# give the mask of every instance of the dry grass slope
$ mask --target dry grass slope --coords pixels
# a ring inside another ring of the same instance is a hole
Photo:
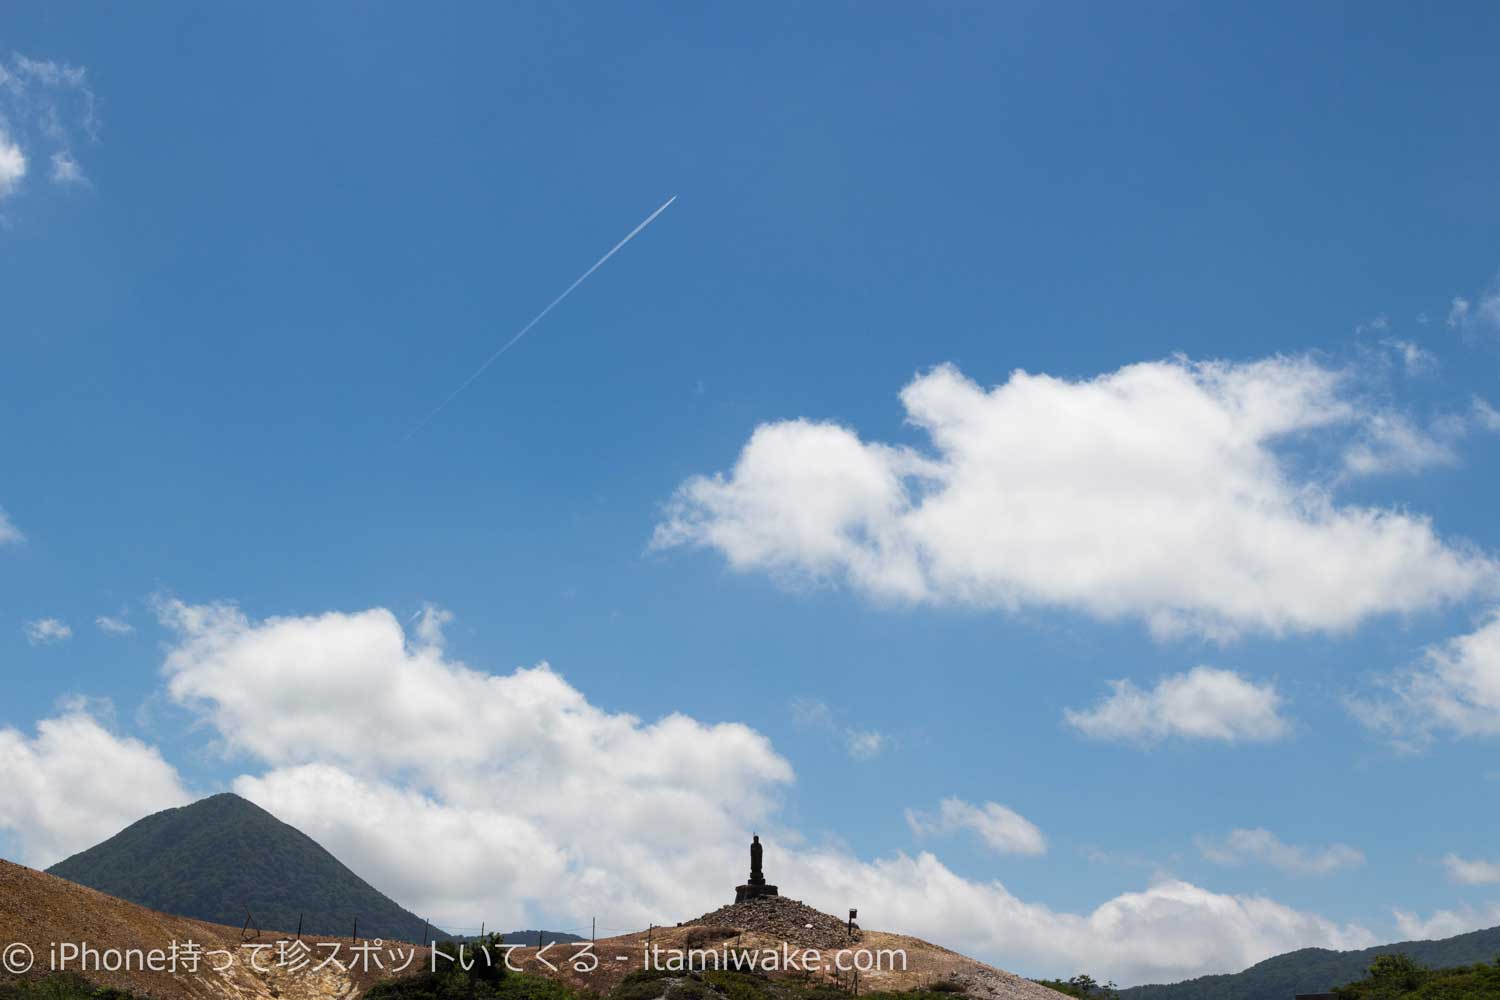
[[[69,942],[102,948],[153,950],[193,941],[206,951],[224,949],[236,958],[228,970],[217,973],[209,962],[200,963],[198,974],[138,971],[86,973],[90,981],[165,1000],[353,1000],[382,976],[360,970],[346,939],[334,953],[331,939],[304,936],[304,942],[325,944],[309,967],[297,972],[275,968],[274,953],[263,954],[258,963],[272,970],[263,974],[252,969],[253,944],[270,944],[287,935],[266,931],[250,943],[241,941],[241,929],[159,913],[36,870],[0,860],[0,944],[22,943],[31,948],[41,966],[54,943]],[[332,954],[333,960],[319,971],[311,968]],[[419,968],[425,963],[424,953],[413,963]]]

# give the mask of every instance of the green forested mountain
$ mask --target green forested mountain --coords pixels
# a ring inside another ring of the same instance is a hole
[[[305,934],[349,936],[357,919],[359,937],[421,942],[425,922],[372,887],[310,838],[253,804],[233,794],[222,794],[144,818],[108,840],[50,868],[49,873],[152,909],[239,927],[251,913],[256,926],[265,930],[296,931],[300,916]]]
[[[1357,951],[1335,951],[1313,948],[1302,949],[1270,958],[1236,974],[1206,976],[1169,985],[1143,985],[1119,991],[1121,1000],[1292,1000],[1294,994],[1328,992],[1341,985],[1364,979],[1376,956],[1401,953],[1428,968],[1444,968],[1493,961],[1500,952],[1500,926],[1439,940],[1399,942]]]
[[[1500,997],[1500,959],[1494,964],[1482,963],[1443,969],[1426,969],[1405,955],[1385,955],[1377,958],[1364,979],[1339,987],[1336,993],[1337,1000],[1495,1000]]]

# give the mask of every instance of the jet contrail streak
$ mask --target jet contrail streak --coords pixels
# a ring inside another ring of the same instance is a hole
[[[590,267],[494,353],[425,417],[409,430],[402,440],[407,440],[436,416],[484,372],[494,362],[513,346],[592,274],[650,224],[675,201],[677,195],[673,195],[633,229]]]

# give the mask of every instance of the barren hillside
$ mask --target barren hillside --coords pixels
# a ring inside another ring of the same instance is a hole
[[[599,940],[593,950],[598,966],[584,972],[570,967],[569,960],[579,953],[576,945],[555,945],[542,958],[558,968],[553,972],[538,961],[535,948],[517,948],[511,955],[512,964],[531,972],[556,976],[575,986],[606,994],[629,973],[642,967],[649,946],[660,949],[663,955],[697,949],[746,951],[759,954],[782,953],[783,941],[788,945],[785,953],[801,961],[807,949],[816,949],[826,969],[814,977],[845,986],[853,985],[851,972],[834,972],[826,967],[841,949],[852,949],[875,955],[896,951],[905,954],[905,970],[886,968],[859,973],[859,992],[915,990],[940,980],[956,981],[976,1000],[1060,1000],[1060,994],[1036,983],[912,936],[865,929],[850,941],[840,920],[782,896],[727,906],[681,926],[656,928]]]
[[[291,936],[277,931],[242,934],[241,929],[168,915],[132,904],[38,871],[0,860],[0,946],[21,943],[32,949],[41,972],[54,945],[61,943],[146,952],[192,941],[216,957],[200,962],[197,973],[132,970],[84,972],[89,980],[165,1000],[356,1000],[371,984],[397,973],[392,954],[409,956],[406,972],[422,971],[430,962],[426,948],[386,945],[378,968],[348,940],[303,936],[314,951],[298,969],[278,961],[278,947]],[[917,938],[872,930],[859,931],[856,941],[837,940],[838,920],[785,898],[777,902],[724,908],[690,923],[601,939],[593,946],[594,968],[572,966],[582,946],[573,944],[516,948],[511,955],[512,965],[605,995],[630,972],[642,968],[649,944],[663,950],[732,949],[805,958],[805,949],[816,948],[827,962],[840,948],[905,952],[906,970],[884,968],[860,973],[860,992],[915,989],[939,980],[955,980],[977,1000],[1060,1000],[1055,991]],[[817,977],[848,987],[851,973],[827,971]]]
[[[35,971],[45,971],[53,946],[65,943],[102,949],[132,950],[142,956],[155,949],[168,953],[175,943],[181,950],[191,941],[204,951],[196,973],[186,972],[181,961],[177,972],[144,970],[138,966],[127,971],[84,971],[89,980],[168,1000],[339,1000],[354,997],[388,973],[374,968],[352,951],[350,941],[303,936],[313,953],[304,968],[278,967],[276,942],[289,936],[269,931],[242,936],[241,929],[168,915],[132,904],[51,875],[0,859],[0,947],[24,944],[35,955]],[[421,969],[427,959],[425,949],[417,949],[411,967]]]

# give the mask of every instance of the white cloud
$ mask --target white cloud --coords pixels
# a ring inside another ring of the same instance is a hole
[[[1488,403],[1485,399],[1475,396],[1472,401],[1471,407],[1474,420],[1482,429],[1493,432],[1500,432],[1500,411]]]
[[[1361,865],[1366,861],[1362,852],[1346,844],[1337,843],[1321,848],[1289,845],[1280,840],[1274,833],[1263,828],[1250,829],[1236,829],[1220,841],[1201,837],[1196,840],[1201,854],[1208,860],[1218,864],[1237,866],[1252,862],[1264,864],[1293,875],[1323,875]]]
[[[3,127],[0,127],[0,199],[16,193],[27,170],[27,161],[23,151],[11,138]]]
[[[440,651],[445,641],[444,630],[454,619],[453,613],[428,601],[409,621],[416,621],[415,635],[423,646]]]
[[[1355,438],[1344,450],[1344,463],[1347,471],[1358,476],[1366,476],[1396,473],[1411,474],[1432,466],[1454,464],[1458,460],[1452,445],[1468,428],[1462,420],[1440,420],[1430,429],[1421,429],[1405,415],[1388,412],[1373,412],[1367,415]]]
[[[48,617],[26,623],[24,630],[29,643],[34,646],[62,642],[71,638],[72,632],[71,627],[59,619]]]
[[[1036,826],[1018,813],[998,803],[988,802],[978,807],[956,797],[949,797],[942,800],[936,816],[907,808],[904,816],[915,835],[944,835],[963,830],[974,831],[991,850],[1004,854],[1041,855],[1047,851],[1046,839]]]
[[[1476,885],[1500,883],[1500,863],[1475,859],[1465,859],[1451,853],[1442,859],[1452,881],[1467,885]]]
[[[35,116],[38,120],[40,130],[50,138],[60,140],[68,136],[74,127],[81,129],[87,138],[97,141],[99,126],[95,96],[89,85],[86,68],[52,60],[40,60],[17,54],[8,68],[0,62],[0,90],[6,91],[17,107]]]
[[[51,157],[51,178],[54,182],[62,184],[87,184],[87,179],[83,174],[80,166],[67,150],[54,152]]]
[[[1433,466],[1454,465],[1459,461],[1455,447],[1475,428],[1486,431],[1500,430],[1500,415],[1482,398],[1476,396],[1471,399],[1467,413],[1443,413],[1428,422],[1426,427],[1419,426],[1408,416],[1387,410],[1368,412],[1343,453],[1344,468],[1351,476],[1368,476],[1389,474],[1413,474]]]
[[[18,543],[24,540],[25,536],[13,523],[3,508],[0,508],[0,545]]]
[[[1446,322],[1449,327],[1461,327],[1467,322],[1470,312],[1470,301],[1460,296],[1455,296],[1452,301]]]
[[[1456,910],[1439,910],[1434,912],[1431,917],[1424,920],[1411,912],[1395,909],[1394,913],[1399,933],[1406,939],[1419,940],[1441,939],[1500,924],[1500,904],[1491,904],[1481,908],[1464,906]]]
[[[1426,744],[1440,731],[1463,737],[1500,735],[1500,612],[1494,612],[1472,632],[1428,648],[1419,663],[1382,680],[1384,695],[1351,697],[1347,703],[1356,718],[1369,727],[1387,734],[1400,746],[1410,749]]]
[[[7,790],[0,798],[0,830],[12,834],[20,848],[19,859],[36,867],[48,866],[113,835],[146,814],[186,803],[189,799],[177,775],[156,750],[132,738],[116,736],[104,728],[81,704],[66,705],[61,715],[38,722],[34,739],[13,728],[0,728],[0,786]]]
[[[791,713],[794,723],[805,728],[829,728],[836,727],[831,708],[824,702],[815,699],[797,698],[791,703]]]
[[[1110,681],[1114,693],[1088,710],[1065,710],[1065,720],[1084,735],[1096,739],[1149,744],[1172,737],[1201,740],[1266,742],[1281,739],[1290,732],[1290,724],[1280,713],[1281,699],[1273,683],[1256,684],[1233,671],[1200,665],[1187,672],[1164,677],[1150,690],[1141,690],[1128,680]]]
[[[125,635],[133,633],[136,629],[122,616],[98,616],[95,620],[96,627],[107,633],[115,635]]]
[[[1086,967],[1123,983],[1170,982],[1212,971],[1237,971],[1274,954],[1308,945],[1347,950],[1375,944],[1372,934],[1357,925],[1339,925],[1318,916],[1292,909],[1265,897],[1218,894],[1183,881],[1164,879],[1141,891],[1121,894],[1084,913],[1061,912],[1014,896],[998,881],[980,882],[961,878],[928,852],[864,862],[827,850],[795,855],[784,865],[791,873],[778,876],[783,886],[798,884],[798,896],[830,912],[857,905],[867,925],[904,930],[1028,975],[1055,975]]]
[[[95,96],[89,86],[86,69],[50,60],[38,60],[17,54],[8,62],[0,58],[0,200],[17,192],[28,169],[27,148],[39,145],[50,147],[51,179],[62,184],[87,183],[80,166],[71,150],[75,136],[94,142],[99,138]]]
[[[1337,504],[1331,491],[1337,476],[1399,464],[1418,465],[1436,454],[1405,424],[1356,398],[1348,377],[1305,358],[1275,358],[1251,363],[1194,363],[1181,359],[1132,365],[1085,382],[1017,372],[988,392],[946,365],[917,378],[900,394],[910,422],[928,435],[934,453],[863,441],[847,427],[798,419],[759,426],[728,474],[693,477],[678,489],[653,537],[654,548],[688,545],[716,549],[738,570],[763,570],[790,579],[843,580],[877,599],[1004,609],[1054,605],[1105,619],[1144,618],[1158,634],[1334,631],[1350,629],[1373,614],[1418,612],[1496,584],[1495,561],[1439,539],[1426,519],[1403,511]],[[1294,436],[1302,449],[1356,453],[1324,479],[1278,450]]]
[[[846,731],[845,738],[846,749],[852,758],[860,760],[872,759],[882,752],[886,744],[886,737],[877,730],[865,730],[851,729]]]
[[[1385,338],[1380,343],[1396,352],[1401,359],[1405,371],[1409,374],[1421,374],[1433,371],[1440,365],[1434,354],[1412,341],[1399,338]]]
[[[838,848],[814,848],[777,822],[780,790],[793,778],[790,766],[761,735],[739,724],[709,725],[675,714],[652,723],[595,707],[546,665],[497,677],[465,667],[416,635],[410,640],[386,610],[253,621],[228,605],[192,606],[170,600],[158,612],[178,634],[164,665],[170,693],[217,729],[225,750],[246,755],[269,769],[237,779],[235,789],[313,836],[373,883],[441,925],[599,914],[618,928],[680,920],[717,907],[745,868],[744,841],[757,828],[766,846],[767,873],[798,898],[833,914],[858,905],[869,925],[903,930],[1036,975],[1087,967],[1130,982],[1238,969],[1275,953],[1306,945],[1345,948],[1373,943],[1367,931],[1289,908],[1264,897],[1222,895],[1176,880],[1115,897],[1086,913],[1060,912],[1013,896],[1000,882],[962,879],[928,852],[864,861]],[[977,832],[997,838],[1006,825],[986,805]],[[476,881],[470,873],[482,865],[498,876]]]
[[[826,703],[814,699],[798,698],[792,701],[792,719],[800,727],[821,730],[838,740],[853,760],[871,760],[884,751],[888,743],[887,737],[881,731],[841,725],[835,718],[833,711]]]
[[[593,906],[642,923],[707,902],[690,871],[737,871],[743,830],[767,825],[792,770],[763,736],[738,723],[706,725],[676,713],[651,723],[596,708],[546,665],[496,677],[448,660],[427,634],[411,644],[387,610],[252,622],[234,608],[165,602],[161,616],[181,636],[165,662],[169,693],[214,723],[228,751],[245,753],[274,767],[269,774],[241,781],[241,790],[295,825],[306,822],[326,834],[329,848],[352,865],[368,863],[388,881],[382,887],[436,918],[478,924],[490,892],[471,885],[471,869],[435,870],[428,838],[389,835],[398,830],[485,826],[504,831],[507,855],[527,874],[505,890],[515,906],[553,906],[576,915]],[[405,818],[388,826],[369,823],[355,806]]]
[[[1446,322],[1449,327],[1468,332],[1480,330],[1500,331],[1500,277],[1492,281],[1477,297],[1454,296]]]
[[[457,802],[389,781],[359,777],[336,765],[310,764],[275,769],[262,776],[242,776],[234,782],[234,792],[263,806],[331,850],[341,861],[388,893],[439,923],[477,924],[483,917],[519,926],[529,923],[528,903],[559,905],[564,913],[583,913],[584,901],[602,903],[613,894],[617,904],[628,889],[595,857],[583,858],[567,843],[551,839],[556,829],[491,792],[499,802]],[[473,872],[483,870],[490,883],[505,890],[491,893],[473,886]],[[613,863],[623,865],[640,845],[633,842]],[[576,775],[559,775],[565,785],[576,784]],[[581,826],[568,831],[572,837],[585,836]],[[401,837],[382,834],[381,829],[404,832]],[[432,845],[442,845],[440,857],[433,857]]]

